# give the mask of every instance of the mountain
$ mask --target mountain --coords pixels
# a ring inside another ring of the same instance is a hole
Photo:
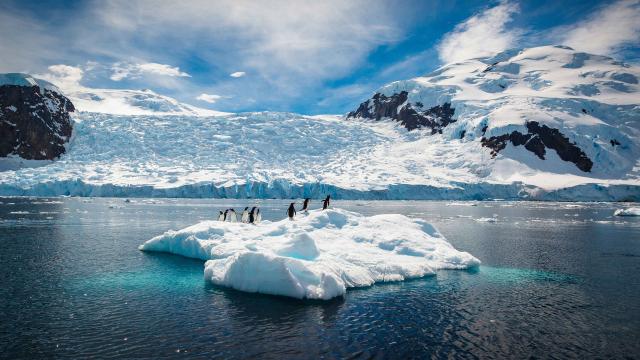
[[[225,115],[226,113],[201,108],[180,102],[175,99],[168,96],[158,94],[151,90],[147,89],[140,90],[113,89],[80,88],[65,92],[80,112],[105,113],[120,115],[179,115],[202,116],[212,116]]]
[[[0,172],[0,195],[49,195],[266,198],[323,197],[327,194],[344,199],[505,199],[619,201],[640,201],[639,122],[638,69],[605,57],[580,53],[565,47],[543,47],[508,51],[497,55],[444,66],[427,76],[392,83],[383,87],[347,116],[308,116],[286,113],[262,112],[208,116],[182,115],[121,115],[81,112],[73,116],[76,122],[68,153],[47,166]]]
[[[509,50],[491,57],[473,59],[445,66],[428,75],[404,81],[397,81],[382,87],[373,96],[348,115],[350,119],[393,119],[409,130],[420,129],[433,136],[439,136],[471,151],[479,151],[477,144],[490,150],[491,159],[496,159],[489,175],[515,177],[522,180],[536,170],[612,179],[621,179],[634,174],[639,155],[640,95],[638,80],[640,73],[638,69],[606,57],[583,53],[564,46],[545,46],[536,48]],[[505,174],[498,174],[506,164],[513,169]],[[575,167],[567,166],[571,162]]]
[[[10,73],[8,74],[0,74],[0,157],[20,158],[28,160],[51,160],[57,158],[65,152],[65,146],[72,134],[72,125],[69,113],[74,111],[74,107],[70,100],[63,95],[57,87],[45,81],[20,73]]]

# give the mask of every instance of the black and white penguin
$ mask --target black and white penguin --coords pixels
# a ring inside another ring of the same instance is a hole
[[[226,209],[224,213],[223,220],[221,220],[226,222],[227,221],[229,209]]]
[[[237,216],[235,211],[232,207],[230,210],[229,216],[228,217],[230,222],[237,222]]]
[[[327,209],[330,205],[330,195],[327,195],[326,200],[325,198]]]
[[[308,207],[310,200],[309,198],[305,198],[303,203],[303,207],[302,207],[301,211],[306,212],[308,211]]]
[[[255,223],[256,215],[256,207],[253,207],[249,213],[249,223]]]
[[[219,211],[218,221],[224,221],[224,215],[222,210]]]
[[[296,210],[294,206],[295,202],[292,202],[289,207],[287,211],[288,216],[290,220],[293,220],[295,215],[296,215]]]
[[[323,206],[322,205],[322,210],[324,210],[328,208],[328,203],[329,203],[327,199],[323,199],[325,200],[322,200]]]
[[[256,223],[260,223],[261,221],[261,217],[262,219],[261,213],[259,208],[257,208],[256,216],[255,221]]]
[[[243,223],[249,223],[249,214],[248,207],[245,207],[244,211],[242,212],[241,221]]]

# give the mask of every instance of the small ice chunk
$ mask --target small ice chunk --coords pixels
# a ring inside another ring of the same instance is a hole
[[[497,218],[493,217],[484,217],[482,218],[481,218],[473,219],[478,222],[492,223],[496,223],[498,221]]]
[[[630,207],[632,208],[622,209],[618,209],[614,212],[614,216],[640,216],[640,207]]]

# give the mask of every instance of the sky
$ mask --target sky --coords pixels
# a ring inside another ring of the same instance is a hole
[[[507,49],[554,44],[568,45],[580,51],[606,55],[630,63],[640,63],[640,0],[602,1],[576,0],[539,1],[476,1],[438,0],[422,1],[344,0],[302,1],[152,0],[53,1],[3,0],[0,4],[0,72],[25,72],[52,81],[64,91],[85,88],[148,89],[199,107],[231,112],[272,110],[312,114],[344,113],[354,109],[385,83],[426,74],[447,63],[488,55]]]

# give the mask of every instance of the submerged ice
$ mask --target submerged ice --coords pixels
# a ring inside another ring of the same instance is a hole
[[[465,269],[479,265],[480,261],[468,253],[456,250],[433,226],[423,220],[411,219],[402,215],[380,215],[368,217],[340,209],[313,211],[298,217],[295,221],[285,220],[273,222],[265,221],[259,225],[213,221],[205,221],[178,231],[169,231],[142,244],[139,249],[145,251],[165,252],[206,261],[204,272],[205,279],[215,284],[243,291],[310,299],[328,299],[343,295],[347,288],[369,286],[377,282],[396,281],[430,275],[441,269]]]

